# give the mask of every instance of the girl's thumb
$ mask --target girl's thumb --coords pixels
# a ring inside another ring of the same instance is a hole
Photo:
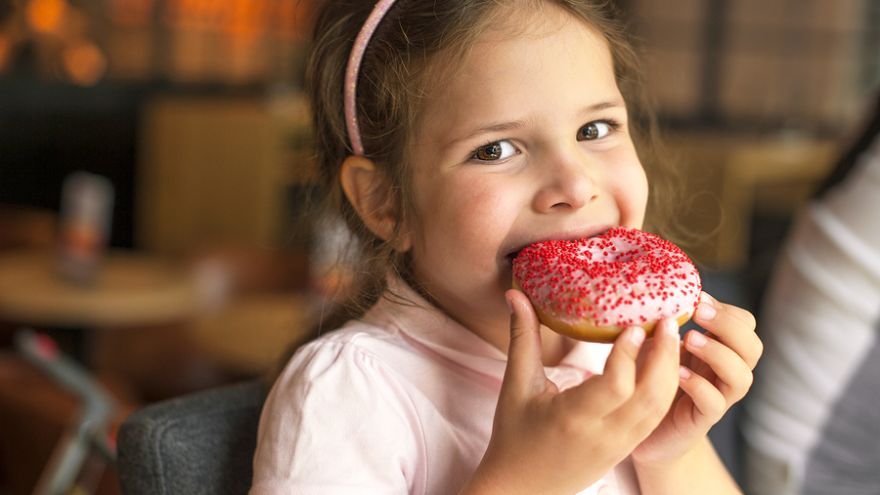
[[[512,289],[504,293],[511,312],[510,329],[510,339],[507,365],[505,373],[502,395],[512,393],[522,398],[530,397],[542,391],[546,381],[541,357],[542,353],[540,334],[540,324],[530,301],[521,291]]]

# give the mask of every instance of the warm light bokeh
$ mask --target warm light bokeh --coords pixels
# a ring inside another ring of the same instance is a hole
[[[141,27],[148,26],[152,20],[153,13],[156,2],[153,0],[109,0],[108,4],[109,8],[108,14],[113,22],[121,26],[134,27]]]
[[[87,86],[93,85],[101,79],[106,71],[107,65],[106,57],[99,47],[93,43],[88,41],[79,41],[68,46],[64,51],[62,55],[63,66],[71,81],[78,85]]]
[[[202,30],[219,32],[236,37],[256,37],[264,35],[270,29],[276,34],[291,38],[298,38],[302,36],[304,28],[309,19],[311,2],[292,0],[166,0],[164,10],[165,20],[172,28],[187,30]],[[114,0],[118,2],[147,1],[145,0]]]
[[[28,24],[33,31],[43,34],[51,34],[58,33],[64,22],[64,18],[67,13],[68,6],[65,0],[32,0],[27,4],[25,13]]]
[[[7,33],[0,31],[0,73],[4,72],[8,65],[11,57],[12,45],[11,37]]]

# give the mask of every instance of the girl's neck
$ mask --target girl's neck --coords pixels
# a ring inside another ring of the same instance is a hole
[[[555,366],[559,365],[563,358],[571,351],[575,344],[573,340],[555,332],[542,325],[541,334],[542,362],[544,366]],[[509,332],[499,333],[495,332],[489,333],[482,332],[476,329],[470,330],[506,354],[509,347]]]
[[[402,279],[423,298],[478,336],[503,352],[507,354],[509,346],[509,332],[507,328],[508,322],[488,323],[481,329],[472,327],[465,322],[457,319],[454,314],[442,305],[407,269],[397,274]],[[541,330],[542,360],[543,366],[557,366],[576,344],[573,340],[555,332],[542,325]],[[494,331],[500,328],[505,328],[503,332]]]

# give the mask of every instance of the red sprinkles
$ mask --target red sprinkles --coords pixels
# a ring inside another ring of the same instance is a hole
[[[598,236],[574,241],[552,240],[532,244],[521,251],[513,261],[513,273],[521,288],[536,306],[558,318],[573,321],[587,319],[596,327],[623,327],[681,315],[683,307],[693,312],[698,302],[701,289],[699,274],[692,261],[678,246],[653,234],[625,227],[616,227]]]

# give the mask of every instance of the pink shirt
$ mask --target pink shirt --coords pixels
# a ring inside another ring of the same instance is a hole
[[[418,306],[383,297],[360,321],[354,321],[301,348],[292,358],[271,391],[262,413],[254,465],[253,495],[289,493],[306,494],[455,494],[469,478],[487,448],[507,355],[450,319],[401,282],[395,291]],[[549,379],[562,389],[577,385],[589,376],[602,370],[610,345],[578,343],[558,366],[544,368]],[[580,494],[639,494],[631,464],[627,460]]]

